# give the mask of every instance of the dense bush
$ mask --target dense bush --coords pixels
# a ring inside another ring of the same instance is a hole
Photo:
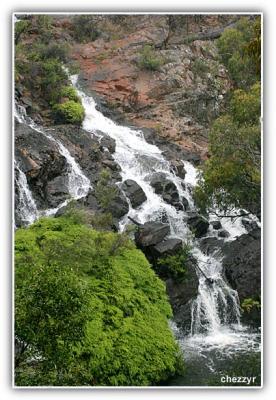
[[[158,70],[165,62],[165,60],[159,55],[154,50],[151,45],[145,45],[142,49],[139,56],[138,63],[139,68],[147,70],[154,71]]]
[[[172,255],[168,255],[161,258],[157,261],[157,265],[156,269],[159,276],[166,277],[171,277],[175,279],[182,280],[186,278],[187,270],[187,263],[190,257],[191,253],[191,249],[189,245],[185,244],[181,250]]]
[[[77,93],[76,89],[74,87],[70,86],[65,86],[61,88],[60,95],[63,98],[68,98],[68,100],[71,100],[78,103],[81,103],[81,100]]]
[[[231,212],[235,207],[260,216],[261,212],[261,87],[260,81],[261,53],[261,35],[260,17],[252,21],[247,18],[242,18],[235,28],[226,29],[217,42],[222,62],[225,64],[236,87],[225,104],[225,111],[212,125],[209,136],[209,150],[210,156],[203,166],[201,178],[195,192],[196,203],[202,212],[211,211],[218,208],[226,214],[231,216]]]
[[[195,197],[197,204],[203,213],[213,207],[219,207],[222,211],[226,213],[235,207],[244,209],[260,216],[261,206],[261,146],[260,115],[261,102],[260,89],[260,84],[256,84],[247,92],[239,89],[234,92],[228,109],[229,113],[219,117],[213,124],[209,137],[209,148],[211,156],[205,163],[203,167],[203,175],[195,192]]]
[[[62,62],[66,62],[68,59],[69,48],[67,44],[59,43],[51,43],[47,45],[45,44],[40,44],[35,47],[34,50],[37,54],[37,56],[39,60],[43,60],[54,59]]]
[[[99,203],[103,210],[107,210],[109,207],[112,201],[116,196],[118,193],[118,189],[111,181],[111,174],[109,170],[107,169],[103,169],[100,174],[100,176],[95,189],[95,195]]]
[[[67,44],[46,40],[47,32],[52,32],[52,19],[45,15],[35,16],[28,21],[24,21],[24,26],[19,25],[20,31],[24,31],[26,25],[33,31],[37,32],[36,40],[16,44],[15,55],[15,76],[16,86],[19,82],[28,96],[34,97],[36,110],[40,107],[54,112],[48,114],[53,116],[56,123],[70,123],[80,125],[84,117],[84,110],[76,91],[70,85],[68,77],[63,66],[68,59],[69,48]],[[68,100],[64,103],[64,97]]]
[[[219,39],[217,40],[217,44],[221,60],[228,70],[232,79],[236,86],[244,89],[250,86],[260,79],[260,29],[257,28],[260,26],[260,19],[258,18],[254,21],[252,21],[247,18],[241,18],[241,19],[235,28],[226,29]],[[258,42],[257,46],[253,46]]]
[[[164,285],[152,270],[143,254],[135,248],[132,242],[118,234],[98,232],[75,222],[70,217],[41,219],[29,228],[17,230],[15,241],[15,336],[20,343],[24,343],[23,350],[16,358],[15,385],[112,385],[151,385],[165,379],[175,373],[180,364],[178,349],[168,325],[168,319],[171,315],[171,309],[167,299]]]
[[[192,71],[195,75],[199,75],[201,77],[205,75],[209,70],[209,67],[205,61],[199,58],[196,58],[191,67]]]
[[[15,42],[15,44],[18,44],[20,38],[22,34],[27,33],[31,25],[30,21],[28,20],[21,20],[17,22],[16,22],[14,30]]]
[[[78,102],[76,102],[72,100],[69,100],[63,103],[54,105],[53,110],[55,115],[55,119],[57,123],[62,123],[60,124],[67,123],[81,125],[82,122],[84,118],[84,114],[85,114],[83,106]]]
[[[96,40],[99,37],[100,33],[96,27],[95,18],[93,15],[78,15],[73,18],[72,27],[73,31],[73,35],[76,41],[81,42],[88,42]]]

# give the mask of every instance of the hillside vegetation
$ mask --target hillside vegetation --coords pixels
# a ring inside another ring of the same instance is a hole
[[[98,232],[69,218],[43,218],[28,228],[17,230],[15,240],[15,335],[19,349],[16,359],[15,381],[17,386],[52,385],[98,385],[102,386],[127,385],[152,385],[166,379],[180,369],[179,351],[167,321],[172,315],[163,283],[154,273],[142,252],[136,249],[133,243],[123,235],[107,232]]]

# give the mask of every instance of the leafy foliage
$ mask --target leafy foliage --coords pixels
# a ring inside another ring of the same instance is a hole
[[[35,94],[35,101],[36,107],[40,106],[51,110],[56,122],[77,124],[80,125],[84,117],[84,110],[75,90],[69,84],[68,77],[62,65],[68,60],[69,46],[63,43],[49,41],[46,36],[52,32],[52,18],[46,15],[33,16],[29,21],[21,21],[28,23],[28,27],[37,32],[36,40],[16,44],[15,59],[15,77],[16,84],[20,83],[24,90],[27,96],[31,97]],[[62,100],[65,96],[69,100],[65,102]]]
[[[255,21],[252,21],[247,18],[242,18],[236,26],[235,28],[227,28],[217,41],[217,45],[221,60],[228,70],[232,79],[237,87],[245,89],[249,87],[260,79],[260,51],[261,47],[260,26],[260,20],[259,16]]]
[[[20,38],[22,34],[26,33],[27,32],[31,25],[30,21],[26,20],[19,20],[15,25],[15,33],[14,31],[15,39],[15,44],[18,44]]]
[[[158,259],[157,264],[157,271],[159,276],[166,277],[171,277],[175,279],[181,279],[179,280],[185,279],[187,271],[186,268],[187,263],[190,257],[191,247],[187,244],[185,244],[182,249],[173,255],[168,255]]]
[[[194,74],[201,76],[205,75],[209,70],[210,69],[206,62],[203,60],[197,57],[193,63],[191,68]]]
[[[81,100],[77,93],[76,89],[74,87],[70,86],[65,86],[61,88],[60,95],[62,97],[68,98],[68,100],[71,100],[78,103],[81,103]]]
[[[260,216],[261,210],[261,126],[260,122],[261,112],[261,100],[260,69],[261,53],[260,20],[258,16],[254,22],[243,17],[235,28],[226,29],[217,42],[221,58],[227,67],[234,82],[237,87],[233,92],[226,106],[226,112],[214,121],[210,131],[209,140],[209,147],[210,157],[203,166],[201,178],[195,192],[196,203],[203,213],[211,209],[218,208],[227,214],[233,208],[240,208]]]
[[[82,125],[81,124],[84,118],[84,109],[82,105],[78,102],[76,102],[72,100],[69,100],[65,102],[60,104],[56,104],[53,108],[55,115],[56,122],[61,123],[69,123],[78,125]]]
[[[255,300],[251,298],[245,298],[242,303],[241,306],[242,310],[248,313],[254,308],[260,309],[259,308],[261,307],[260,302],[259,300]]]
[[[28,345],[16,363],[16,385],[23,385],[150,385],[165,379],[176,372],[180,366],[179,351],[167,322],[167,318],[171,317],[171,309],[166,296],[164,284],[160,281],[150,267],[142,252],[136,249],[131,241],[119,234],[98,232],[91,229],[87,226],[76,223],[69,217],[45,218],[38,221],[29,228],[17,230],[15,244],[15,334],[18,339]]]
[[[111,182],[111,175],[109,170],[107,169],[103,169],[100,174],[99,180],[98,180],[95,191],[95,195],[99,203],[104,210],[107,210],[110,205],[112,201],[116,196],[118,192],[118,190],[117,186],[113,185]]]
[[[151,71],[155,71],[157,70],[165,63],[165,59],[161,57],[154,50],[151,45],[144,45],[142,49],[139,56],[138,64],[139,68]]]
[[[257,126],[239,128],[230,116],[222,116],[214,123],[210,137],[212,156],[205,164],[203,168],[203,176],[195,192],[195,197],[197,204],[203,213],[214,206],[218,207],[226,213],[235,207],[245,209],[258,215],[260,214],[260,182],[261,178],[260,165],[261,160],[260,153],[260,132]]]
[[[73,35],[75,40],[79,42],[88,42],[96,40],[99,37],[100,33],[97,28],[96,25],[95,21],[95,17],[91,15],[78,15],[73,18]]]

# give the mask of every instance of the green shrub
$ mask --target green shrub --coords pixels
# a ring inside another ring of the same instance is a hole
[[[36,67],[40,68],[40,73],[37,77],[37,83],[40,87],[39,88],[42,96],[52,105],[58,102],[60,95],[61,88],[67,83],[68,79],[66,73],[62,67],[61,61],[54,59],[48,59],[50,60],[45,60],[38,63]]]
[[[187,273],[186,266],[189,259],[191,255],[191,247],[187,244],[185,244],[182,249],[173,255],[168,255],[157,260],[157,271],[160,276],[165,277],[171,277],[175,279],[185,279]]]
[[[38,54],[41,60],[55,59],[65,63],[68,59],[69,47],[67,44],[59,43],[51,43],[47,45],[41,43],[38,49]]]
[[[230,110],[231,114],[236,121],[240,124],[254,125],[259,123],[261,112],[261,86],[259,81],[247,91],[240,89],[234,91],[230,103]]]
[[[139,58],[138,63],[139,68],[147,70],[154,71],[158,70],[165,62],[164,58],[160,57],[155,51],[152,47],[151,45],[145,45],[141,51],[140,54]]]
[[[73,30],[73,35],[76,41],[81,42],[88,42],[96,40],[99,37],[100,33],[96,27],[95,18],[93,15],[78,15],[73,18],[72,28]]]
[[[247,298],[245,299],[244,299],[241,305],[242,310],[248,313],[252,311],[251,310],[255,308],[260,309],[261,305],[259,300],[255,300],[251,298]]]
[[[136,249],[132,242],[120,234],[98,232],[75,222],[71,218],[61,217],[59,218],[45,218],[38,221],[29,228],[17,230],[15,240],[15,335],[18,341],[24,344],[24,349],[16,363],[15,378],[17,386],[56,385],[114,386],[119,385],[152,385],[164,380],[175,373],[179,367],[179,351],[167,322],[172,315],[164,285],[154,273],[142,252]]]
[[[109,170],[107,169],[103,169],[100,174],[100,176],[95,189],[95,196],[103,210],[107,210],[114,199],[118,193],[118,189],[111,181],[111,175]]]
[[[228,70],[232,79],[236,85],[238,87],[246,89],[260,79],[260,54],[256,54],[255,48],[257,48],[260,53],[260,30],[254,28],[259,23],[259,19],[256,21],[252,21],[247,18],[241,18],[241,19],[235,28],[230,28],[226,29],[217,41],[217,46],[221,60]],[[256,47],[251,45],[255,42],[259,43]],[[255,64],[259,62],[259,67]]]
[[[68,98],[68,99],[78,103],[81,103],[81,100],[77,93],[76,89],[74,87],[70,86],[64,86],[63,88],[62,86],[60,93],[60,97],[63,97]]]
[[[193,73],[196,75],[203,76],[209,71],[209,68],[206,62],[203,60],[199,58],[197,58],[193,63],[191,68]]]
[[[61,104],[58,104],[54,105],[53,110],[55,115],[55,119],[57,123],[68,123],[72,124],[81,125],[85,115],[85,112],[83,106],[79,102],[71,101],[73,100],[69,100]]]
[[[17,22],[16,21],[14,30],[15,40],[15,44],[18,44],[20,38],[22,34],[27,33],[29,29],[31,26],[31,22],[28,20],[21,20]]]

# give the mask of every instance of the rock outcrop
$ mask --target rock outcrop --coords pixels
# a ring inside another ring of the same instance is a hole
[[[129,179],[124,181],[121,187],[124,192],[129,199],[133,208],[136,208],[140,206],[147,198],[143,190],[134,180]]]
[[[112,154],[115,150],[115,141],[102,133],[99,140],[99,131],[96,136],[80,128],[72,125],[60,125],[49,128],[45,128],[46,135],[34,129],[25,124],[15,123],[15,157],[26,177],[33,196],[39,209],[45,209],[54,208],[58,206],[71,196],[68,189],[68,176],[70,168],[66,159],[61,153],[57,141],[61,142],[68,150],[71,156],[75,158],[84,173],[89,179],[93,188],[95,188],[102,170],[107,169],[110,174],[110,185],[114,185],[121,180],[120,169],[119,165],[114,161]],[[118,193],[109,206],[109,210],[113,216],[117,220],[127,213],[129,209],[128,203],[123,192],[118,187]],[[95,190],[91,189],[85,198],[78,200],[77,207],[82,205],[93,211],[100,211],[100,206],[95,196]],[[53,140],[46,136],[52,135]],[[20,226],[20,221],[16,221],[17,225]]]
[[[225,243],[222,249],[222,253],[224,254],[223,265],[226,277],[232,287],[238,292],[241,304],[246,299],[259,300],[261,295],[261,231],[259,227],[250,232],[239,237],[235,241]],[[246,322],[250,322],[256,324],[260,324],[260,309],[253,308],[250,312],[243,312],[243,318]]]
[[[186,275],[185,279],[181,280],[176,280],[172,278],[168,278],[166,281],[166,285],[167,291],[173,311],[174,319],[175,323],[186,333],[190,333],[191,321],[191,303],[196,297],[198,293],[198,287],[199,283],[198,278],[196,272],[196,259],[192,259],[187,262],[186,267]]]
[[[143,249],[148,248],[157,244],[163,241],[165,237],[169,234],[170,230],[169,224],[165,224],[156,222],[147,222],[139,227],[138,231],[135,234],[135,240],[138,247]]]
[[[188,215],[187,219],[187,223],[194,234],[196,238],[198,238],[204,236],[207,232],[209,227],[209,223],[206,219],[195,212],[189,212]]]

